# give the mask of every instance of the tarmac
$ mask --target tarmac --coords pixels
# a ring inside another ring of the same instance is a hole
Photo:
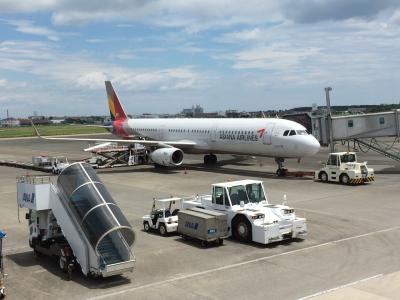
[[[359,160],[369,162],[369,166],[376,169],[376,182],[359,186],[347,186],[317,182],[309,178],[280,178],[274,175],[276,166],[272,158],[235,157],[227,155],[218,156],[220,162],[214,167],[203,167],[201,155],[187,155],[183,166],[166,170],[156,170],[150,165],[99,170],[98,174],[113,196],[134,228],[137,238],[133,248],[136,259],[135,272],[109,278],[87,278],[76,270],[71,281],[58,269],[57,261],[47,257],[34,258],[33,253],[28,244],[28,229],[24,209],[17,210],[15,177],[28,173],[33,175],[42,173],[0,166],[0,227],[8,236],[4,243],[7,293],[9,299],[177,299],[374,299],[400,299],[400,183],[400,164],[374,153],[359,152]],[[269,202],[281,204],[286,193],[288,205],[295,207],[297,215],[307,217],[309,234],[302,240],[287,241],[264,246],[256,244],[244,244],[231,239],[226,240],[223,246],[203,248],[198,243],[184,240],[175,234],[165,237],[143,231],[141,217],[149,212],[153,197],[186,196],[211,193],[211,183],[246,178],[263,180]],[[48,141],[28,139],[0,140],[0,158],[28,162],[34,155],[67,155],[70,160],[79,160],[90,156],[82,151],[88,144],[83,142]],[[327,158],[328,149],[324,148],[315,156],[298,161],[288,161],[287,166],[290,170],[317,170]]]

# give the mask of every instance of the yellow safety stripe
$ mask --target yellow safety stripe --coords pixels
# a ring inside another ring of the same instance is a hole
[[[350,180],[350,184],[355,184],[353,185],[359,184],[363,184],[361,183],[375,181],[374,177],[370,176],[372,177],[368,177],[364,179],[365,178],[358,178],[352,179]]]

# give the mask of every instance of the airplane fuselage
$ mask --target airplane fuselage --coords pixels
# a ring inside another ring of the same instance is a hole
[[[292,158],[299,158],[312,155],[318,152],[320,146],[317,140],[311,135],[307,133],[305,127],[295,122],[289,120],[273,118],[242,118],[238,119],[214,118],[166,119],[156,119],[126,119],[123,124],[115,124],[115,133],[121,136],[139,135],[146,138],[161,141],[190,141],[195,142],[195,146],[185,147],[179,147],[186,153],[211,153],[215,154],[224,153],[273,157]]]

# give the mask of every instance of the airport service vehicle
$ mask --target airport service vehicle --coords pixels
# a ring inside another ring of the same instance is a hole
[[[93,156],[85,161],[92,165],[92,166],[96,168],[104,168],[126,166],[133,166],[143,164],[148,162],[148,154],[146,149],[144,146],[137,143],[129,145],[119,145],[116,143],[112,143],[109,142],[105,143],[101,143],[84,149],[85,152],[90,152]]]
[[[29,226],[29,244],[35,255],[52,256],[58,258],[58,263],[61,270],[67,272],[70,278],[73,269],[79,267],[84,275],[101,276],[106,277],[133,271],[135,259],[131,250],[135,237],[134,231],[118,206],[91,166],[85,163],[77,162],[66,167],[57,178],[54,184],[50,176],[21,176],[17,178],[17,203],[19,207],[28,209],[26,216]]]
[[[170,197],[172,198],[160,199],[153,199],[153,203],[150,214],[142,216],[144,231],[148,232],[151,230],[156,230],[162,235],[166,235],[167,233],[176,232],[178,227],[178,212],[181,207],[182,199],[180,198]]]
[[[6,236],[5,232],[4,232],[0,230],[0,299],[1,299],[5,298],[6,294],[5,285],[5,283],[4,283],[6,275],[4,271],[4,265],[2,251],[3,240]]]
[[[335,153],[330,153],[327,163],[319,170],[315,172],[315,179],[320,180],[323,182],[339,182],[343,184],[362,184],[368,182],[374,181],[374,170],[367,167],[367,162],[362,162],[364,163],[357,162],[357,157],[355,152],[337,152]]]
[[[178,211],[178,233],[185,239],[195,239],[200,241],[203,248],[211,242],[215,242],[219,245],[223,245],[223,239],[228,237],[229,233],[227,215],[219,212],[195,207]]]
[[[98,139],[58,137],[43,137],[43,139],[73,141],[114,142],[121,144],[129,144],[140,143],[147,147],[150,160],[157,166],[177,166],[182,164],[184,153],[204,154],[204,164],[214,164],[218,161],[216,154],[229,154],[273,157],[278,165],[277,175],[285,175],[285,170],[283,164],[285,159],[290,158],[300,159],[300,158],[313,155],[319,151],[320,144],[312,135],[307,132],[305,127],[293,121],[275,118],[247,118],[238,120],[233,118],[176,118],[132,119],[126,114],[110,82],[105,82],[111,119],[110,124],[104,127],[123,139]]]
[[[268,203],[262,181],[252,180],[241,180],[239,181],[217,183],[212,185],[212,195],[196,196],[191,199],[183,201],[183,208],[200,207],[226,214],[228,218],[229,234],[240,241],[247,242],[253,241],[258,243],[265,244],[304,236],[307,232],[306,219],[302,218],[296,216],[293,208],[285,205],[277,205]]]
[[[63,156],[57,156],[55,157],[51,157],[50,160],[51,169],[53,174],[59,174],[66,168],[71,164],[68,161],[67,157]]]

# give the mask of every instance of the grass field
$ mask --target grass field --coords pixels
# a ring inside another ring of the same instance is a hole
[[[77,125],[46,125],[40,126],[40,124],[37,128],[40,134],[44,136],[59,135],[87,134],[100,133],[106,133],[107,131],[106,129],[98,127],[83,126]],[[35,135],[33,128],[30,126],[21,126],[23,127],[0,128],[0,138],[27,137]]]

